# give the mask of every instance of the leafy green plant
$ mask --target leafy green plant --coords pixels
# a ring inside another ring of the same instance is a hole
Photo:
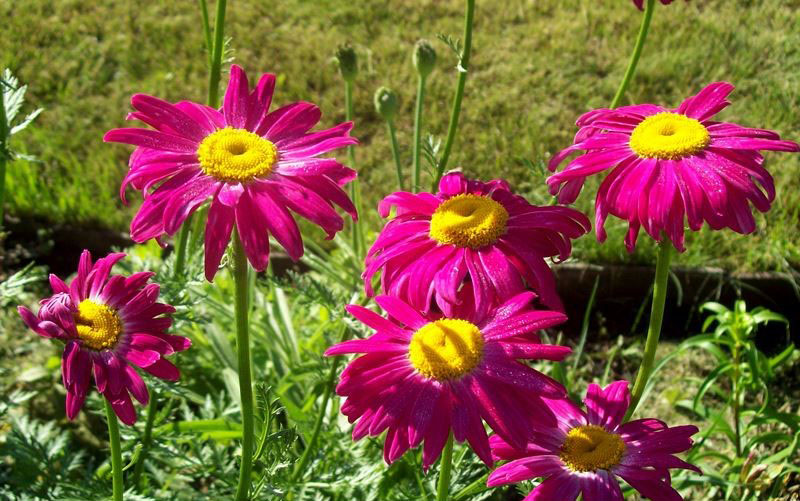
[[[759,327],[773,321],[788,325],[786,318],[760,306],[748,311],[744,301],[737,300],[731,310],[715,301],[703,304],[700,309],[709,313],[703,324],[704,333],[690,338],[680,344],[676,352],[706,353],[714,362],[706,378],[693,380],[698,384],[692,399],[679,401],[678,406],[704,420],[706,424],[698,436],[698,446],[689,454],[688,461],[705,465],[705,479],[697,482],[711,482],[710,497],[717,496],[724,499],[749,500],[772,499],[783,491],[791,475],[800,472],[796,465],[800,440],[800,419],[796,403],[789,397],[783,404],[775,389],[780,377],[798,361],[800,353],[791,342],[775,356],[766,356],[756,345],[756,334]]]

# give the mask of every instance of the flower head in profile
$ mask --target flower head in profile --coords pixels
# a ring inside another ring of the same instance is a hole
[[[568,400],[553,401],[550,405],[559,423],[554,429],[538,427],[533,431],[533,437],[523,449],[512,445],[497,434],[490,439],[493,457],[497,460],[509,460],[489,475],[487,486],[496,486],[543,477],[543,482],[524,499],[532,501],[546,500],[573,501],[582,492],[584,501],[624,501],[617,477],[621,477],[644,497],[656,501],[676,501],[682,498],[671,486],[669,468],[681,468],[701,472],[698,468],[673,455],[690,449],[693,443],[691,437],[699,429],[692,425],[672,427],[657,419],[640,419],[621,424],[630,402],[630,395],[627,381],[618,381],[602,389],[597,384],[590,384],[585,400],[586,412]]]
[[[356,220],[355,208],[341,187],[356,177],[356,172],[331,158],[318,158],[323,154],[358,142],[348,135],[352,127],[351,121],[318,132],[309,132],[322,117],[319,108],[308,102],[296,102],[268,113],[275,84],[275,75],[265,73],[251,92],[244,70],[233,64],[222,108],[218,110],[188,101],[172,104],[153,97],[139,94],[133,96],[131,102],[136,111],[128,117],[142,121],[156,130],[137,128],[113,129],[103,139],[137,146],[130,159],[130,169],[121,186],[121,197],[129,184],[143,192],[144,202],[131,224],[131,238],[137,242],[174,234],[188,216],[207,200],[211,199],[205,236],[205,271],[208,281],[213,279],[235,225],[249,261],[256,270],[265,270],[269,257],[269,235],[273,236],[294,261],[303,255],[303,244],[300,232],[290,210],[322,227],[330,238],[345,225],[333,205],[341,207]]]
[[[389,314],[387,319],[361,306],[349,305],[346,309],[360,321],[376,331],[370,338],[343,342],[328,349],[325,355],[362,354],[344,370],[336,390],[338,394],[347,398],[341,408],[351,423],[357,421],[353,433],[354,440],[387,432],[384,449],[384,461],[391,463],[423,442],[423,466],[426,470],[440,454],[451,431],[458,442],[467,441],[479,457],[489,465],[492,461],[483,421],[508,441],[523,447],[527,436],[529,419],[555,424],[541,397],[562,398],[565,391],[560,384],[519,361],[523,359],[561,360],[571,351],[567,347],[541,344],[535,331],[561,323],[567,319],[561,312],[533,310],[529,307],[534,294],[525,292],[511,298],[504,304],[486,314],[477,313],[468,300],[455,308],[451,316],[431,316],[420,312],[401,300],[390,296],[378,296],[375,301]]]
[[[363,276],[367,293],[372,294],[372,276],[382,269],[382,288],[384,293],[399,297],[421,311],[429,311],[433,299],[445,313],[461,300],[460,288],[471,282],[475,307],[482,312],[530,286],[546,306],[557,309],[562,307],[555,288],[555,280],[545,258],[549,257],[568,258],[571,252],[571,240],[589,231],[589,221],[583,214],[573,209],[556,206],[534,206],[518,195],[513,194],[508,184],[501,180],[482,182],[468,179],[459,172],[452,172],[442,177],[437,194],[397,192],[384,198],[378,207],[382,217],[388,216],[392,206],[397,207],[397,216],[387,223],[369,251]]]
[[[66,415],[72,420],[82,407],[89,390],[92,377],[98,390],[111,405],[121,421],[131,426],[137,419],[130,394],[143,405],[148,405],[149,395],[145,383],[133,366],[164,380],[175,381],[179,378],[179,371],[165,356],[188,349],[192,342],[187,338],[166,333],[172,322],[169,315],[175,310],[172,306],[158,302],[159,286],[148,282],[153,272],[140,272],[127,277],[120,275],[109,276],[112,266],[126,255],[121,253],[111,254],[93,263],[89,251],[83,251],[80,260],[77,275],[69,285],[54,275],[49,275],[53,295],[41,301],[38,315],[21,306],[17,308],[27,326],[41,336],[56,339],[66,344],[62,358],[62,377],[66,392]]]
[[[647,0],[633,0],[633,2],[639,10],[644,10],[644,2]],[[675,0],[660,0],[660,1],[663,5],[667,5],[673,2]]]
[[[585,152],[571,161],[564,169],[548,178],[547,183],[562,203],[571,203],[578,197],[586,177],[609,170],[596,195],[596,229],[598,240],[605,241],[604,223],[609,213],[629,222],[629,229],[625,241],[628,251],[633,251],[640,227],[659,242],[665,234],[679,251],[684,251],[684,220],[692,231],[699,231],[705,221],[713,229],[729,228],[741,234],[751,233],[757,227],[749,204],[762,212],[768,211],[775,196],[773,178],[764,167],[761,150],[800,152],[797,142],[781,140],[777,133],[768,130],[748,128],[736,124],[713,121],[713,116],[730,104],[726,98],[734,88],[731,84],[723,82],[708,85],[695,96],[687,98],[677,109],[671,110],[648,104],[590,111],[578,119],[579,130],[572,145],[554,156],[549,166],[552,172],[571,154],[578,151]]]

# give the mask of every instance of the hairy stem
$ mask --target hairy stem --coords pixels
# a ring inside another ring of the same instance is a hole
[[[353,250],[358,261],[362,260],[364,243],[364,236],[362,233],[362,228],[358,221],[354,221],[352,227],[352,242]],[[353,121],[353,80],[345,78],[345,105],[346,121]],[[355,179],[350,184],[350,195],[358,215],[361,216],[362,212],[361,195],[359,180]],[[355,152],[354,145],[348,145],[347,150],[348,166],[355,170]]]
[[[10,128],[7,119],[4,100],[3,96],[4,92],[2,86],[0,86],[0,229],[2,229],[4,222],[5,179],[8,156],[7,145],[7,140]]]
[[[152,440],[152,432],[157,412],[158,403],[156,394],[152,394],[148,407],[147,416],[145,424],[145,428],[142,440],[142,448],[137,462],[134,468],[131,484],[138,487],[144,468],[145,458],[150,448]]]
[[[661,330],[663,318],[668,285],[669,268],[672,255],[672,244],[666,237],[659,244],[659,252],[657,260],[650,319],[643,358],[633,388],[631,402],[625,417],[625,422],[632,416],[641,399],[654,365],[655,357]]]
[[[467,0],[466,5],[463,41],[463,47],[459,63],[459,74],[451,111],[446,140],[441,157],[437,166],[436,174],[432,184],[431,192],[436,192],[440,180],[447,166],[455,138],[458,126],[462,102],[468,71],[471,50],[473,21],[475,4],[475,0]]]
[[[255,441],[254,424],[254,408],[252,382],[249,337],[249,293],[250,283],[248,279],[249,268],[245,252],[237,231],[233,231],[233,270],[235,286],[235,308],[237,351],[238,369],[241,403],[242,425],[242,454],[238,485],[235,500],[242,501],[249,499],[248,493],[250,488],[254,445]]]
[[[622,81],[619,86],[610,106],[613,109],[619,105],[636,70],[641,53],[646,40],[654,9],[654,4],[655,0],[646,0],[645,9],[637,38],[629,63]]]
[[[123,501],[123,482],[122,461],[120,439],[118,419],[109,401],[104,398],[105,407],[108,427],[113,481],[113,501]]]
[[[405,191],[403,179],[402,166],[399,154],[399,149],[396,134],[396,128],[392,120],[386,122],[389,135],[390,136],[392,153],[396,168],[398,187],[399,191]]]
[[[419,192],[420,188],[420,180],[421,168],[420,159],[423,106],[425,91],[426,78],[420,75],[418,81],[414,121],[412,160],[413,166],[412,191]]]
[[[451,475],[452,464],[453,444],[454,440],[452,432],[451,432],[443,450],[440,460],[440,468],[437,489],[437,494],[436,501],[447,501],[449,491]]]

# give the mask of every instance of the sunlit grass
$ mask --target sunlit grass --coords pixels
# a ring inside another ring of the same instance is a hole
[[[207,72],[199,16],[194,1],[127,3],[30,0],[0,4],[0,13],[13,36],[0,38],[0,65],[11,67],[29,87],[30,107],[42,106],[46,110],[17,147],[40,158],[41,163],[16,163],[10,170],[10,213],[45,215],[57,221],[99,221],[116,229],[125,229],[133,209],[124,209],[116,194],[129,149],[100,141],[104,130],[123,125],[130,94],[141,91],[169,99],[204,99]],[[591,108],[607,106],[622,75],[641,14],[624,0],[589,2],[574,0],[518,0],[477,4],[472,72],[467,83],[461,129],[450,163],[482,178],[505,177],[534,201],[550,204],[541,173],[531,172],[525,160],[541,166],[553,152],[569,144],[577,116]],[[230,57],[252,73],[270,71],[278,74],[277,104],[305,98],[322,106],[324,126],[344,119],[342,83],[330,59],[337,44],[348,40],[356,46],[362,63],[355,94],[356,134],[362,142],[356,157],[368,209],[394,187],[394,168],[385,129],[373,110],[372,94],[379,85],[389,85],[402,94],[397,124],[403,159],[409,166],[414,77],[409,51],[417,38],[439,32],[458,36],[461,30],[462,1],[355,2],[336,0],[315,2],[292,0],[281,2],[232,2],[229,11]],[[649,101],[674,106],[710,81],[726,79],[736,84],[732,107],[721,114],[723,120],[776,130],[797,141],[800,110],[800,26],[796,2],[711,0],[658,7],[639,70],[627,96],[631,102]],[[704,232],[689,239],[690,252],[679,258],[679,264],[724,266],[730,269],[787,269],[800,263],[798,156],[767,153],[767,166],[776,178],[778,200],[753,237],[744,238],[731,232]],[[455,57],[442,42],[434,41],[441,62],[428,81],[427,132],[443,137],[455,79]],[[629,257],[621,243],[625,225],[611,219],[608,243],[599,247],[590,236],[577,242],[576,258],[598,262],[653,261],[653,248],[644,236],[636,254]],[[578,199],[579,209],[591,210],[590,189]],[[363,215],[377,226],[377,212],[369,211]],[[131,193],[134,208],[140,198]]]

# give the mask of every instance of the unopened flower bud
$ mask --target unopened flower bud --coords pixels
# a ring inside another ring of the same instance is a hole
[[[398,98],[396,93],[387,87],[379,87],[375,93],[374,98],[375,109],[380,116],[386,121],[391,122],[394,118],[398,105]]]
[[[335,58],[338,63],[340,73],[345,80],[352,81],[356,76],[358,72],[357,57],[355,49],[348,43],[338,47]]]
[[[413,56],[413,64],[422,78],[426,77],[431,73],[435,66],[436,60],[436,52],[430,43],[425,40],[419,40],[415,45]]]

